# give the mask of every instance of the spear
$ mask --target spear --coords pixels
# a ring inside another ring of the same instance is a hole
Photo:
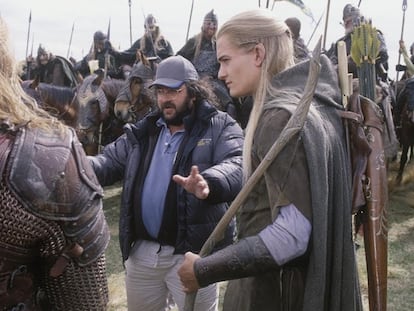
[[[192,4],[191,7],[189,20],[187,30],[186,37],[185,41],[187,42],[188,41],[189,33],[191,22],[193,11],[194,4],[194,0],[192,0]]]
[[[30,11],[28,25],[27,39],[26,44],[26,51],[25,55],[26,59],[27,73],[27,79],[30,79],[30,65],[27,59],[28,57],[28,49],[30,37],[30,33],[31,23],[32,18],[31,9]]]
[[[27,42],[26,40],[26,58],[28,55],[28,49],[30,38],[30,31],[31,25],[32,15],[31,11],[30,11],[28,23]]]
[[[103,119],[100,123],[99,127],[98,138],[98,153],[101,153],[103,145],[102,147],[103,126]],[[104,80],[107,76],[108,67],[109,59],[109,49],[106,45],[106,42],[105,44],[105,49],[106,47],[105,55],[104,74]],[[111,19],[109,19],[108,27],[107,32],[107,38],[108,44],[110,41],[110,33],[111,23]]]
[[[31,51],[30,55],[33,55],[34,43],[34,33],[32,33],[32,38]]]
[[[315,89],[317,84],[320,71],[320,67],[321,39],[319,39],[312,56],[310,63],[309,75],[305,86],[304,93],[296,108],[285,127],[282,131],[277,139],[267,153],[260,164],[246,182],[245,184],[217,225],[201,249],[199,255],[203,258],[212,251],[216,243],[221,240],[228,225],[231,221],[254,187],[277,156],[287,144],[303,127],[306,120],[310,105],[312,101]],[[186,295],[184,311],[193,311],[197,291]]]
[[[328,27],[328,23],[330,11],[330,0],[328,0],[327,3],[326,15],[325,24],[323,40],[323,44],[322,46],[325,51],[326,42],[327,32]]]
[[[131,0],[128,0],[129,10],[129,20],[130,36],[130,44],[132,47],[132,29],[131,14]]]
[[[73,23],[71,33],[69,43],[67,54],[67,58],[69,59],[70,52],[72,40],[74,31],[74,21]]]
[[[407,0],[403,0],[402,8],[403,14],[402,24],[401,33],[400,41],[404,40],[403,39],[404,28],[405,22],[405,14],[407,7]],[[401,58],[401,52],[399,51],[398,61],[397,64],[400,64]],[[396,80],[397,82],[399,78],[399,71],[397,71]],[[395,83],[395,94],[397,94],[397,83]]]
[[[324,13],[323,11],[316,25],[315,26],[313,31],[306,45],[308,47],[317,29],[318,28],[324,14]]]

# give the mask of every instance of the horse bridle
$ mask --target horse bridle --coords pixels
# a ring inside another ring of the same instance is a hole
[[[59,120],[63,119],[63,115],[64,117],[68,112],[70,108],[76,100],[77,92],[75,91],[74,95],[70,103],[65,105],[64,107],[65,107],[63,111],[55,116],[58,120]],[[39,94],[39,98],[42,103],[42,106],[46,108],[45,102],[43,101],[42,92],[43,92],[41,88],[39,88],[39,86],[34,87],[36,88],[32,88],[36,91],[35,93]],[[55,108],[55,110],[56,110],[58,111],[59,110]]]

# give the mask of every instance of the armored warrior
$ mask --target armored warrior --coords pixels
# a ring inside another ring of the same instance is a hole
[[[0,106],[0,268],[0,310],[105,310],[108,300],[105,257],[104,252],[109,240],[109,232],[102,208],[103,191],[93,171],[73,130],[67,127],[44,111],[37,107],[33,99],[27,96],[21,88],[10,49],[6,24],[0,17],[0,87],[1,91]]]
[[[21,77],[24,80],[38,77],[40,82],[51,84],[58,86],[75,87],[78,85],[78,78],[72,63],[65,58],[64,57],[55,55],[46,49],[43,45],[39,45],[36,58],[34,60],[31,55],[27,57],[26,63],[27,65]]]
[[[362,21],[366,19],[361,13],[359,9],[350,4],[346,4],[343,10],[343,23],[345,30],[345,35],[335,42],[332,46],[327,52],[327,56],[328,56],[336,66],[338,64],[337,45],[339,41],[344,41],[346,45],[346,50],[348,57],[348,71],[353,74],[353,78],[357,78],[357,68],[354,62],[350,56],[351,52],[352,35],[355,28]],[[389,59],[387,48],[384,37],[381,31],[377,29],[377,34],[379,42],[380,40],[379,52],[378,56],[376,60],[376,69],[377,79],[385,82],[387,81],[388,61],[388,57]]]
[[[159,61],[164,59],[170,56],[174,55],[172,45],[165,37],[161,32],[161,30],[155,18],[152,14],[148,14],[145,20],[144,26],[145,32],[143,36],[134,42],[130,48],[124,51],[120,52],[115,51],[111,51],[111,54],[118,59],[121,64],[126,64],[132,66],[137,60],[138,51],[142,51],[145,57],[151,59],[156,59]]]
[[[216,55],[216,35],[218,23],[217,15],[212,10],[205,15],[201,29],[201,32],[189,39],[185,44],[177,53],[191,61],[199,74],[200,78],[209,79],[213,87],[215,93],[218,98],[221,105],[220,109],[226,111],[236,119],[236,111],[231,97],[223,81],[219,80],[218,77],[219,64]]]
[[[84,77],[88,76],[96,72],[97,70],[106,68],[107,72],[107,75],[113,78],[123,78],[123,74],[117,59],[117,58],[112,55],[115,53],[111,43],[109,40],[108,36],[101,31],[96,31],[93,36],[93,42],[90,50],[88,54],[80,61],[76,63],[75,67],[76,71],[80,73]]]

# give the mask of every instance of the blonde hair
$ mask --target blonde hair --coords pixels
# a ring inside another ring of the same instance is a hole
[[[277,20],[270,11],[262,9],[256,9],[243,12],[234,16],[221,26],[217,34],[217,39],[223,36],[234,46],[247,51],[253,49],[258,43],[263,44],[265,51],[265,56],[262,65],[259,86],[253,96],[254,102],[245,133],[245,140],[243,150],[243,162],[244,178],[251,176],[251,152],[254,135],[258,122],[263,110],[264,103],[268,97],[272,97],[277,91],[271,84],[272,77],[282,71],[294,65],[294,50],[290,30],[284,21]]]
[[[12,125],[19,125],[28,124],[29,127],[39,127],[47,130],[58,129],[63,129],[64,125],[45,111],[39,108],[34,99],[27,95],[21,87],[21,81],[18,75],[18,64],[15,60],[10,47],[8,28],[4,20],[0,16],[0,121],[6,120]]]

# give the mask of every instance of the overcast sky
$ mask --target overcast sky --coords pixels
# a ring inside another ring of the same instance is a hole
[[[29,25],[29,14],[32,13],[28,49],[28,55],[32,49],[35,56],[39,44],[43,45],[55,55],[67,56],[69,51],[69,55],[79,60],[88,52],[92,42],[93,33],[97,30],[107,32],[109,21],[111,21],[110,39],[115,48],[124,50],[130,47],[130,13],[128,0],[22,0],[0,0],[0,14],[7,22],[14,46],[16,58],[20,60],[25,58]],[[273,11],[278,18],[283,20],[294,15],[302,21],[302,36],[307,44],[314,32],[309,48],[312,49],[317,39],[325,33],[325,25],[327,25],[325,44],[326,49],[345,32],[341,24],[343,8],[348,2],[356,6],[361,2],[360,9],[365,16],[372,18],[374,26],[381,30],[384,34],[389,51],[390,77],[395,79],[395,65],[398,60],[398,44],[403,28],[403,19],[402,0],[385,1],[371,0],[352,1],[346,0],[330,0],[328,22],[326,24],[326,13],[328,6],[328,0],[302,0],[310,10],[317,22],[322,16],[319,26],[299,8],[288,1],[276,1]],[[183,46],[186,38],[190,16],[192,0],[131,0],[131,17],[132,43],[143,34],[144,15],[151,13],[155,16],[163,34],[171,43],[175,53]],[[258,7],[260,0],[195,0],[189,31],[189,37],[199,32],[204,15],[212,9],[216,12],[220,24],[238,12]],[[414,3],[409,4],[406,10],[403,37],[408,47],[414,40]],[[71,45],[69,49],[72,27],[74,28]],[[261,0],[263,7],[267,0]]]

